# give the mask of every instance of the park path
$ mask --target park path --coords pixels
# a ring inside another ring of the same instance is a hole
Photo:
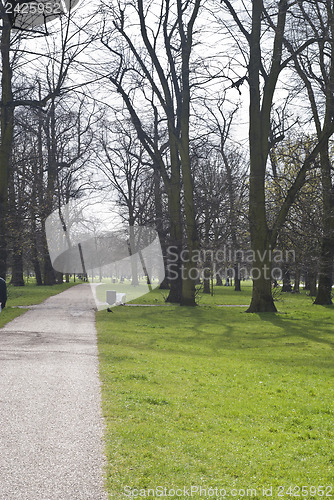
[[[103,485],[103,469],[104,461],[102,437],[103,430],[96,336],[92,295],[88,285],[79,285],[48,299],[42,304],[33,307],[27,312],[0,329],[0,500],[107,500]]]

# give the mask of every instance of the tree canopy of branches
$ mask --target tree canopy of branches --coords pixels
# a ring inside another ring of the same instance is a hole
[[[259,0],[247,2],[248,10],[242,13],[246,18],[246,23],[229,0],[222,0],[222,3],[231,16],[230,25],[235,33],[236,39],[242,38],[242,43],[238,44],[247,61],[247,78],[249,86],[249,149],[250,157],[249,214],[251,241],[254,257],[253,296],[248,312],[264,312],[277,311],[272,297],[270,249],[275,247],[278,236],[298,191],[304,183],[306,173],[318,155],[325,150],[328,140],[334,131],[333,120],[323,129],[314,148],[305,159],[286,196],[275,219],[269,224],[266,211],[265,179],[267,170],[269,153],[275,141],[271,136],[274,99],[280,77],[284,70],[288,70],[291,63],[311,45],[316,42],[313,37],[296,36],[295,14],[296,4],[291,4],[286,0],[280,0],[277,5]]]

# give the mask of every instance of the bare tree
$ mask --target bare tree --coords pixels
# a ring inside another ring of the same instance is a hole
[[[180,270],[181,264],[179,256],[172,266],[171,290],[167,300],[185,305],[195,305],[195,280],[191,278],[192,254],[198,245],[193,194],[193,182],[189,150],[190,136],[191,70],[194,27],[199,12],[201,0],[184,1],[178,0],[174,3],[169,0],[161,0],[153,4],[147,4],[142,0],[120,3],[118,7],[112,10],[114,21],[113,29],[105,31],[102,41],[104,45],[119,61],[110,79],[124,101],[143,146],[151,158],[154,166],[160,173],[164,182],[169,204],[171,243],[177,256],[181,254],[182,243],[181,204],[181,174],[182,178],[186,227],[186,240],[190,258],[185,265],[181,290]],[[148,101],[154,118],[149,123],[164,123],[168,133],[168,144],[158,146],[155,139],[154,129],[148,130],[143,121],[141,109]],[[169,152],[168,159],[169,165],[165,163],[162,153],[167,147]],[[130,33],[138,22],[139,30],[133,37]],[[141,92],[140,98],[137,91]]]
[[[281,206],[276,218],[270,224],[267,217],[266,206],[265,180],[270,150],[273,144],[271,138],[272,113],[275,93],[281,74],[299,54],[315,42],[313,37],[303,37],[290,44],[291,52],[287,48],[287,37],[296,29],[293,16],[297,7],[286,0],[280,0],[278,5],[258,0],[251,2],[244,2],[246,18],[246,23],[229,0],[223,0],[222,2],[231,16],[233,25],[246,43],[248,48],[245,54],[244,44],[239,45],[247,61],[247,77],[250,98],[249,113],[250,180],[249,187],[249,214],[251,241],[254,258],[253,292],[252,299],[248,312],[273,312],[277,310],[272,297],[270,249],[275,247],[278,235],[286,219],[289,210],[298,191],[304,183],[306,173],[320,152],[323,151],[329,138],[334,132],[333,123],[322,132],[314,148],[304,161]]]
[[[6,217],[8,197],[8,181],[10,177],[11,160],[14,134],[14,122],[15,110],[22,107],[45,109],[49,102],[64,92],[65,82],[69,83],[69,70],[90,41],[87,37],[79,38],[84,32],[84,27],[72,23],[73,14],[63,15],[59,22],[57,35],[50,36],[50,40],[43,35],[51,33],[45,31],[44,26],[35,29],[31,29],[15,25],[15,16],[7,13],[5,7],[2,3],[0,6],[2,22],[1,31],[1,94],[0,107],[1,111],[0,130],[0,276],[6,277]],[[20,88],[14,84],[21,67],[25,67],[26,81],[29,74],[29,83]]]
[[[147,163],[147,154],[137,137],[131,123],[124,123],[118,121],[110,125],[105,123],[102,132],[100,139],[102,150],[98,155],[99,161],[99,169],[103,174],[104,178],[101,183],[106,187],[108,192],[115,193],[117,197],[117,203],[120,208],[120,213],[129,227],[130,247],[131,251],[135,251],[135,237],[134,226],[143,220],[143,215],[149,202],[153,197],[153,183],[148,184],[149,173],[150,169]],[[138,275],[136,267],[136,261],[132,259],[132,286],[138,286]]]
[[[322,187],[323,216],[322,220],[323,232],[320,261],[319,284],[315,304],[328,305],[332,303],[333,266],[334,250],[334,188],[332,170],[330,135],[333,129],[334,91],[334,15],[333,2],[326,0],[322,2],[298,2],[299,11],[304,24],[305,35],[310,35],[316,40],[316,44],[308,48],[308,51],[301,54],[294,54],[291,44],[287,41],[285,43],[293,58],[297,72],[307,92],[311,114],[315,127],[318,141],[325,137],[324,145],[320,152],[320,159]]]

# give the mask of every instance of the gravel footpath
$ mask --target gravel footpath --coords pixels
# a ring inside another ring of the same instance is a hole
[[[93,303],[89,285],[80,285],[48,299],[6,325],[0,332],[0,499],[13,500],[107,500],[103,485],[103,469],[104,461],[102,437],[103,423],[101,412],[101,402]]]

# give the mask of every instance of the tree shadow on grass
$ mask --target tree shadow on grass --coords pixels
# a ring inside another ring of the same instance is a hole
[[[284,331],[283,335],[286,337],[300,337],[310,342],[322,343],[334,348],[334,306],[313,306],[316,308],[320,307],[328,310],[329,315],[325,317],[312,317],[312,312],[319,313],[319,309],[313,311],[311,310],[306,312],[302,311],[298,312],[299,317],[291,318],[290,314],[272,313],[255,314],[260,320],[280,328]]]
[[[334,308],[325,309],[325,314],[319,314],[319,309],[311,310],[305,309],[296,312],[296,317],[292,317],[293,312],[282,313],[247,314],[243,311],[211,307],[195,308],[162,308],[158,313],[157,308],[145,308],[136,311],[135,315],[131,314],[132,326],[138,327],[139,331],[132,331],[124,333],[124,329],[119,335],[117,326],[113,324],[113,338],[112,343],[119,344],[143,351],[159,351],[164,354],[169,354],[185,356],[200,356],[218,358],[232,351],[236,353],[241,350],[254,350],[254,357],[258,356],[259,350],[263,353],[278,349],[291,349],[308,348],[314,343],[323,344],[334,348]],[[125,316],[121,322],[126,323]]]

